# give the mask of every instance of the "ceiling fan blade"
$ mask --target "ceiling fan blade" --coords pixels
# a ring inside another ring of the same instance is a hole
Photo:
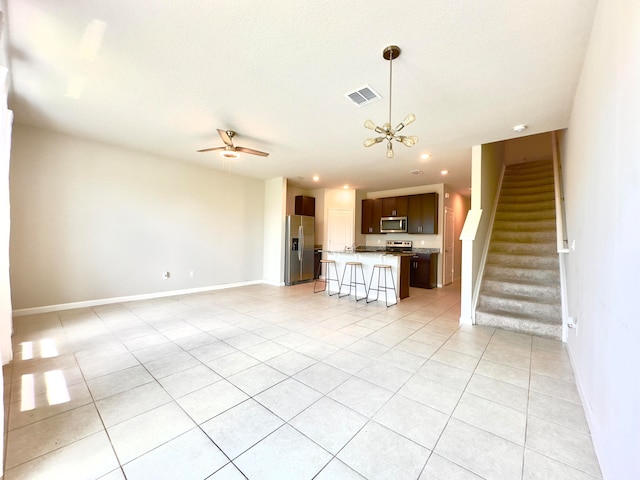
[[[229,146],[233,146],[232,140],[231,137],[227,131],[219,129],[217,129],[218,132],[221,138],[225,144]]]
[[[196,151],[198,152],[207,152],[212,151],[223,150],[226,148],[224,147],[213,147],[215,148],[210,148],[199,150]]]
[[[242,147],[235,147],[235,151],[256,155],[266,157],[270,154],[265,152],[255,150],[253,149]]]

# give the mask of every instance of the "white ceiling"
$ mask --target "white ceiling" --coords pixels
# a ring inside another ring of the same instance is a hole
[[[273,0],[268,2],[253,0],[7,0],[6,27],[12,81],[10,103],[18,122],[203,165],[261,179],[284,176],[304,188],[332,188],[344,185],[371,191],[442,182],[441,168],[450,171],[444,182],[464,194],[469,194],[471,146],[566,127],[598,0],[414,0],[392,3],[380,0]],[[386,159],[384,143],[365,148],[361,142],[374,134],[362,126],[368,117],[380,125],[388,119],[389,62],[382,58],[382,49],[395,43],[403,52],[393,64],[393,124],[412,111],[418,119],[403,132],[421,138],[413,149],[395,143],[395,158]],[[222,145],[216,128],[237,130],[236,145],[271,152],[268,158],[246,155],[226,164],[216,153],[195,153],[199,149]],[[104,23],[104,34],[94,59],[81,58],[80,46],[86,27],[94,20]],[[367,84],[383,95],[384,99],[358,109],[343,94]],[[66,96],[72,77],[85,83],[77,99]],[[512,126],[523,123],[530,127],[524,134],[513,133]],[[425,151],[432,155],[426,162],[419,157]],[[425,172],[419,176],[408,174],[416,168]]]

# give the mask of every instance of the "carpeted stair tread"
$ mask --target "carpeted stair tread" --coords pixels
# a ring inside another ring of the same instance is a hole
[[[512,203],[501,203],[498,205],[497,212],[511,212],[515,211],[524,212],[529,211],[538,212],[541,210],[553,210],[555,213],[555,201],[552,199],[545,201],[524,202]]]
[[[520,222],[535,221],[549,219],[555,220],[555,209],[547,209],[543,210],[522,211],[514,210],[496,211],[496,221],[509,221]]]
[[[490,292],[484,291],[476,309],[481,311],[486,308],[491,309],[498,309],[507,312],[532,314],[536,316],[544,316],[550,318],[557,318],[561,321],[561,310],[558,304],[558,298],[554,297],[545,298],[526,295],[509,294],[504,292]]]
[[[556,236],[554,230],[532,231],[515,231],[500,230],[492,232],[491,241],[509,241],[519,243],[529,242],[542,243],[548,243],[552,245],[556,244]]]
[[[551,192],[553,195],[555,188],[553,183],[540,185],[539,183],[535,182],[531,182],[531,185],[527,185],[520,182],[514,183],[512,187],[503,184],[500,195],[502,197],[512,195],[520,196],[521,195],[538,194],[547,193]]]
[[[554,268],[558,268],[558,259],[550,257],[549,255],[516,255],[505,253],[492,252],[487,258],[486,265],[496,265],[517,267],[540,268],[545,270],[549,270]]]
[[[531,255],[535,256],[550,255],[556,252],[557,250],[555,243],[550,245],[546,244],[520,243],[515,243],[507,241],[502,242],[493,239],[490,245],[489,254],[495,253],[500,254],[523,255]]]
[[[539,192],[535,193],[500,195],[500,202],[504,204],[526,204],[544,202],[554,201],[554,196],[553,192]]]
[[[498,308],[484,308],[477,311],[480,312],[493,315],[508,317],[525,320],[525,319],[539,321],[539,322],[551,325],[562,325],[562,320],[558,317],[550,317],[542,315],[532,315],[527,313],[519,312],[515,312]]]
[[[501,220],[494,220],[494,231],[499,231],[503,232],[508,231],[546,231],[550,230],[555,232],[556,228],[555,213],[552,218],[546,219],[535,219],[516,222]]]
[[[498,295],[503,294],[518,296],[528,296],[543,297],[556,300],[560,300],[560,295],[559,286],[550,284],[546,282],[533,282],[528,279],[517,279],[509,280],[485,278],[482,289],[482,293]]]
[[[560,340],[562,331],[562,323],[546,322],[539,318],[535,317],[522,316],[508,312],[504,314],[499,311],[476,312],[476,322],[482,325],[491,326],[522,333],[526,333]]]
[[[522,266],[504,266],[500,264],[487,264],[485,267],[485,273],[484,278],[493,279],[502,279],[507,281],[517,279],[529,279],[530,281],[541,282],[559,282],[559,272],[557,269],[551,268],[546,269],[542,268]]]

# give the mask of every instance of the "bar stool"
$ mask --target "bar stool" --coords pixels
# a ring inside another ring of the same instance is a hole
[[[340,293],[341,288],[339,280],[336,262],[333,260],[321,259],[316,277],[317,277],[314,283],[314,293],[318,293],[327,290],[329,295],[330,296]],[[335,282],[338,284],[338,288],[336,292],[331,293],[330,286],[330,282]],[[325,270],[325,279],[320,279],[321,274],[323,265],[326,265]],[[331,278],[330,269],[331,265],[333,265],[335,274],[335,278]],[[323,288],[318,290],[315,285],[319,282],[323,283]],[[329,284],[328,289],[327,288],[327,284]]]
[[[364,276],[363,267],[361,262],[349,261],[351,262],[346,262],[343,273],[341,281],[341,289],[345,287],[344,279],[347,269],[351,270],[350,271],[349,283],[347,284],[349,288],[348,293],[344,294],[340,293],[338,298],[351,295],[352,287],[355,291],[355,300],[358,301],[364,299],[366,299],[368,295],[366,282]],[[357,285],[363,285],[365,293],[365,297],[358,298],[357,293]],[[358,267],[360,267],[362,281],[358,283],[357,274]]]
[[[398,303],[392,271],[391,265],[381,264],[375,264],[373,267],[372,274],[369,286],[369,291],[367,297],[367,303],[377,301],[380,292],[384,290],[385,298],[385,303],[387,307],[394,305]],[[395,303],[389,304],[388,301],[388,290],[392,290],[394,295]],[[378,273],[377,286],[375,288],[371,285],[377,268]],[[388,287],[387,282],[387,273],[391,274],[392,287]],[[372,300],[369,300],[369,296],[372,291],[376,291],[376,298]],[[384,287],[380,286],[381,275],[384,271]]]

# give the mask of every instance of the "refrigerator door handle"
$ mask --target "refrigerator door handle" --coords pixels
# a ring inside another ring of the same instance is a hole
[[[302,262],[304,249],[304,231],[302,226],[300,225],[298,228],[298,234],[300,241],[300,243],[298,253],[298,258],[300,262]]]

